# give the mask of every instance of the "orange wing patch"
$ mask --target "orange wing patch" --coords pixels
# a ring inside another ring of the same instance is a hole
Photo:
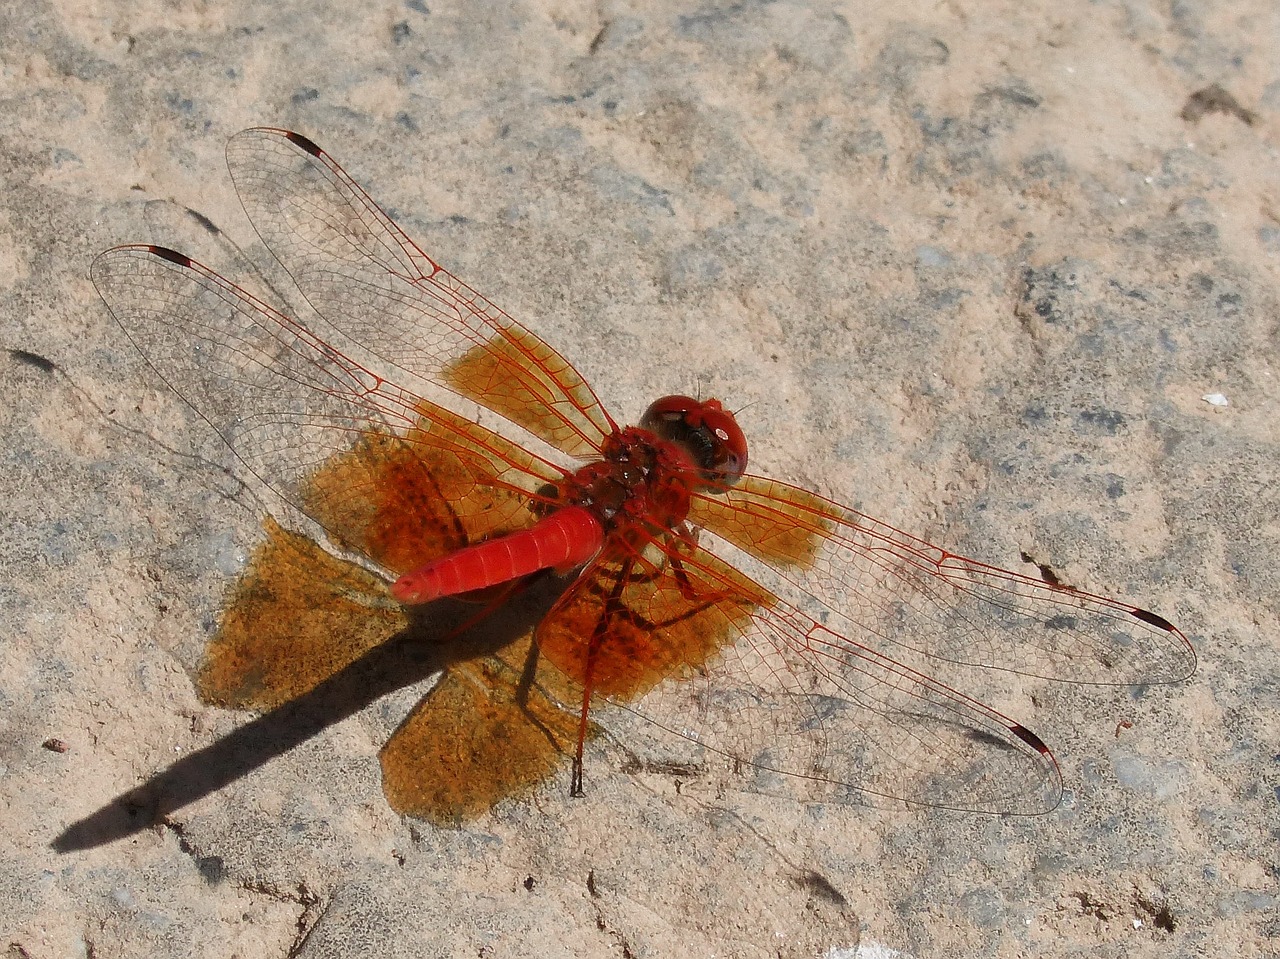
[[[256,548],[246,569],[233,588],[231,602],[197,672],[197,689],[203,701],[227,708],[268,710],[307,693],[407,626],[402,608],[387,599],[385,583],[362,568],[337,559],[309,539],[288,531],[269,518],[265,522],[267,539]]]
[[[520,639],[492,656],[447,651],[449,637],[424,637],[447,668],[440,680],[381,751],[383,788],[395,810],[444,824],[472,820],[504,797],[526,791],[553,773],[567,747],[576,745],[579,695],[554,668],[523,665],[532,653],[530,626],[506,635]],[[267,518],[264,538],[234,587],[219,630],[207,648],[196,678],[202,700],[228,708],[270,710],[308,693],[385,642],[414,628],[404,608],[390,598],[386,581]],[[504,470],[526,486],[540,481],[523,453],[474,424],[449,424],[448,443],[436,431],[451,414],[433,407],[436,424],[426,420],[405,438],[371,433],[349,452],[334,456],[310,481],[306,506],[344,547],[359,550],[395,572],[455,548],[530,521],[530,495],[494,476]],[[476,610],[482,620],[489,609],[460,603],[457,620],[444,627],[446,633]]]
[[[660,569],[646,564],[633,554],[606,556],[589,568],[538,628],[536,635],[541,652],[577,684],[590,686],[592,692],[625,702],[634,701],[665,679],[689,678],[721,650],[738,639],[757,608],[771,606],[777,599],[753,581],[704,550],[681,541],[677,552],[667,554]]]
[[[744,475],[738,485],[721,494],[694,496],[689,515],[690,522],[715,534],[766,563],[807,569],[811,567],[831,531],[847,517],[843,511],[818,495],[793,487],[785,486],[785,495],[778,495],[784,485],[759,477]]]
[[[403,438],[384,433],[368,433],[350,451],[334,457],[306,484],[304,506],[344,548],[358,550],[392,572],[402,573],[472,543],[531,525],[535,520],[529,505],[538,498],[538,484],[551,485],[563,476],[503,438],[440,407],[420,401],[418,425]]]
[[[451,388],[498,413],[571,456],[582,457],[597,453],[605,434],[613,429],[592,393],[573,367],[539,338],[520,327],[504,327],[494,338],[468,351],[443,369],[443,381]]]
[[[384,792],[391,806],[400,812],[442,825],[457,825],[481,815],[504,798],[524,794],[552,775],[576,744],[578,725],[576,705],[580,698],[558,672],[539,661],[529,636],[491,656],[450,669],[380,751]]]

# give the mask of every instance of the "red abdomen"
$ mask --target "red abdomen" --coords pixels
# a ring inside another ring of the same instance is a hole
[[[560,509],[530,528],[465,548],[429,563],[400,577],[392,587],[392,593],[401,603],[416,604],[509,582],[548,568],[567,570],[585,563],[598,552],[603,542],[604,530],[596,516],[585,507],[573,506]]]

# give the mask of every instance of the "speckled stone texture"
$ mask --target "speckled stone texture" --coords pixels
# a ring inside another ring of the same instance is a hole
[[[1277,819],[1277,319],[1280,315],[1280,13],[1272,0],[941,3],[261,3],[17,2],[0,7],[0,412],[0,946],[8,957],[770,956],[1161,957],[1273,954],[1279,931],[1275,830]],[[1120,691],[1047,686],[1003,692],[997,675],[971,690],[1041,733],[1062,761],[1068,796],[1052,815],[1004,819],[943,812],[882,812],[685,789],[659,772],[633,773],[608,749],[589,753],[587,797],[569,799],[567,774],[456,831],[400,819],[382,798],[376,751],[422,690],[404,689],[144,829],[111,843],[61,853],[50,846],[63,830],[249,719],[201,705],[190,677],[233,579],[260,533],[258,504],[226,469],[227,459],[126,343],[87,279],[92,255],[121,241],[164,242],[239,277],[271,268],[237,202],[221,157],[229,134],[260,123],[297,129],[323,145],[437,258],[564,352],[624,419],[664,392],[714,394],[739,410],[757,471],[810,487],[955,550],[1010,568],[1024,555],[1079,588],[1126,597],[1178,622],[1198,649],[1200,672],[1182,687]]]

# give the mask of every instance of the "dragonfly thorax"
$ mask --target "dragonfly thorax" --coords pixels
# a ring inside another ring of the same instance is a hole
[[[674,526],[686,519],[691,491],[702,484],[700,468],[690,457],[685,448],[646,429],[632,427],[618,431],[604,442],[601,459],[583,466],[573,474],[566,499],[569,503],[586,506],[593,510],[606,527],[615,527],[643,519],[651,523],[658,518],[663,525]]]
[[[634,522],[673,528],[685,520],[694,491],[723,492],[741,477],[747,462],[746,441],[733,416],[715,400],[702,401],[677,395],[661,398],[648,408],[638,426],[616,431],[601,447],[602,458],[579,469],[573,476],[566,501],[591,508],[607,528]]]

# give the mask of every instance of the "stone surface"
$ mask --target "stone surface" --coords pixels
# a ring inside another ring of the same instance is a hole
[[[0,945],[12,956],[567,956],[772,955],[1167,956],[1268,954],[1280,933],[1275,857],[1278,546],[1276,326],[1280,254],[1278,13],[1272,2],[770,3],[56,3],[21,0],[0,10],[0,379],[0,516]],[[165,242],[239,277],[265,262],[224,171],[227,136],[260,123],[297,129],[327,147],[430,253],[566,353],[620,418],[635,416],[656,392],[702,392],[740,408],[756,471],[806,485],[956,550],[1008,567],[1025,554],[1075,586],[1130,598],[1175,620],[1195,643],[1202,665],[1190,684],[1138,691],[1043,687],[1034,700],[981,691],[1049,740],[1063,765],[1068,799],[1047,817],[1002,819],[683,795],[661,774],[634,775],[598,754],[585,799],[569,800],[566,776],[458,831],[398,818],[381,797],[376,750],[413,701],[412,691],[366,710],[148,828],[113,843],[59,854],[50,845],[63,829],[247,721],[199,703],[190,676],[235,572],[260,534],[257,511],[187,411],[125,343],[87,278],[92,255],[120,241]]]

